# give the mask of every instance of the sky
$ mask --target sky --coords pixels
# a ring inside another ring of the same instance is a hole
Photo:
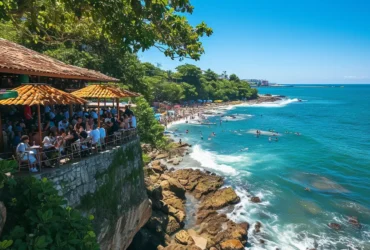
[[[209,68],[220,74],[225,71],[229,74],[235,73],[242,79],[258,78],[281,84],[316,83],[370,83],[370,0],[190,0],[195,8],[193,14],[188,16],[190,24],[195,25],[203,21],[214,30],[214,34],[201,40],[205,49],[205,53],[199,61],[187,60],[180,62],[166,57],[160,52],[154,48],[139,54],[140,61],[161,65],[163,70],[173,70],[179,65],[186,63],[194,64],[205,70]]]

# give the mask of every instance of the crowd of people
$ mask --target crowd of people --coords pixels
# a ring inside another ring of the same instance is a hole
[[[117,132],[136,128],[136,118],[133,112],[128,105],[122,111],[115,108],[104,108],[100,109],[100,127],[98,127],[99,114],[95,108],[88,109],[80,108],[70,114],[68,107],[61,105],[44,106],[41,119],[41,131],[42,135],[39,134],[38,121],[38,117],[29,106],[21,107],[12,106],[2,128],[3,136],[3,148],[5,152],[11,152],[21,161],[28,161],[31,166],[29,171],[37,172],[41,162],[46,165],[50,164],[46,159],[51,159],[55,155],[65,155],[73,144],[78,142],[89,141],[86,144],[82,143],[77,146],[82,148],[94,146],[96,147],[101,146],[106,138]]]

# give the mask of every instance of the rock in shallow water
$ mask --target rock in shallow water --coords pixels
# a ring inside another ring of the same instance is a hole
[[[254,203],[260,203],[261,201],[262,200],[258,197],[251,197],[250,201]]]
[[[341,225],[337,223],[329,223],[328,226],[333,229],[336,230],[340,230],[341,229]]]

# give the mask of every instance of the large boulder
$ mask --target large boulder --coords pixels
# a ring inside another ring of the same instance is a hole
[[[168,218],[167,222],[168,220],[166,227],[166,233],[170,235],[171,235],[180,229],[181,225],[179,223],[173,216],[169,215],[168,214]]]
[[[162,154],[158,154],[155,159],[157,160],[164,159],[169,157],[168,153],[164,153]]]
[[[222,250],[243,250],[244,248],[243,244],[238,240],[233,239],[225,241],[220,244]]]
[[[161,185],[163,190],[168,190],[174,193],[177,197],[184,198],[185,198],[185,189],[177,180],[173,178],[169,178],[169,179],[161,181],[160,184]]]
[[[219,209],[227,206],[227,205],[239,203],[240,199],[235,192],[231,187],[227,187],[229,188],[224,188],[217,191],[209,196],[207,196],[200,206],[200,209],[207,209],[205,210],[214,209]]]
[[[180,244],[185,245],[192,245],[194,244],[194,240],[191,237],[186,230],[183,230],[179,231],[179,232],[175,234],[175,241]]]

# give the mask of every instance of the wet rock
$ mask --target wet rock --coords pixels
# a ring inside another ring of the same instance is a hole
[[[262,226],[263,225],[259,222],[256,222],[255,226],[254,224],[254,231],[255,233],[259,233]]]
[[[155,162],[154,160],[151,164],[151,167],[154,172],[157,173],[161,174],[165,172],[167,169],[167,167],[158,160],[157,160]]]
[[[168,222],[166,228],[166,233],[170,235],[174,233],[179,230],[181,226],[180,226],[179,222],[173,217],[174,216],[168,215]]]
[[[169,154],[168,156],[168,153],[162,153],[164,154],[159,154],[154,158],[157,160],[168,158]]]
[[[168,190],[174,193],[177,197],[184,198],[185,196],[185,189],[177,180],[173,178],[168,178],[170,179],[164,180],[159,184],[161,185],[163,190]]]
[[[337,223],[329,223],[328,226],[333,229],[336,230],[340,230],[341,229],[341,225]]]
[[[222,250],[243,250],[244,248],[243,244],[238,240],[232,239],[233,240],[228,240],[221,243],[220,245]]]
[[[194,241],[188,233],[187,231],[183,230],[179,231],[179,232],[175,234],[175,241],[180,244],[185,245],[190,245],[194,244]]]
[[[258,197],[251,197],[250,201],[254,203],[260,203],[261,201],[262,200]]]
[[[264,244],[266,242],[262,239],[259,240],[260,244]]]
[[[202,203],[200,207],[200,209],[219,209],[224,207],[230,204],[234,204],[239,203],[240,199],[235,192],[231,187],[227,187],[229,188],[224,188],[219,190],[207,197],[205,199]]]
[[[357,217],[349,217],[348,222],[352,225],[358,228],[361,228],[361,225],[358,220]]]
[[[245,222],[237,224],[245,230],[248,231],[250,226],[248,222]]]

